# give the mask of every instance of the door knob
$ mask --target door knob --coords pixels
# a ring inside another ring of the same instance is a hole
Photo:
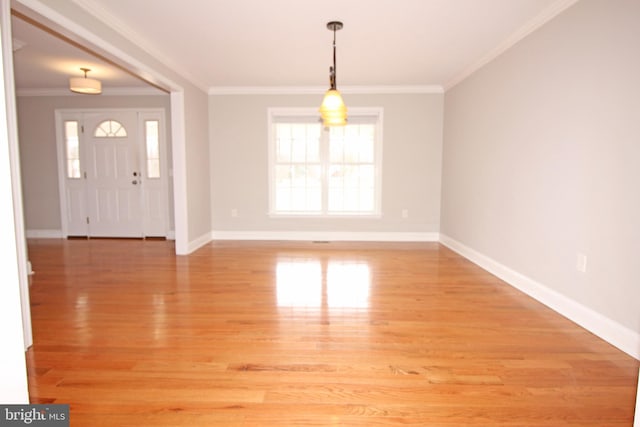
[[[138,183],[138,181],[137,180],[133,180],[132,183],[133,185],[137,185]]]

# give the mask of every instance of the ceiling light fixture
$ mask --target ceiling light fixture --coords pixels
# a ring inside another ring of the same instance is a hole
[[[324,126],[339,126],[346,125],[347,119],[347,109],[340,93],[337,89],[336,80],[336,31],[343,29],[343,23],[338,21],[332,21],[327,24],[327,28],[333,32],[333,66],[330,67],[330,88],[326,93],[319,109]]]
[[[100,81],[95,79],[89,78],[87,76],[87,72],[92,71],[87,68],[80,68],[84,73],[84,77],[73,77],[69,79],[70,90],[77,93],[84,94],[100,94],[102,91],[102,86]]]

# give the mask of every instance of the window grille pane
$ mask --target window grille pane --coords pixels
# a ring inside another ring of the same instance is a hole
[[[344,210],[348,212],[354,212],[358,211],[359,203],[359,194],[357,188],[344,188]]]
[[[343,186],[344,178],[344,171],[342,165],[332,165],[329,171],[329,188],[340,188]]]
[[[320,143],[319,138],[315,137],[311,137],[311,138],[307,140],[306,161],[311,162],[319,162],[320,158]]]
[[[306,193],[305,188],[295,187],[291,190],[292,198],[291,202],[292,210],[297,211],[304,211],[306,207],[307,203]]]
[[[290,124],[291,130],[291,137],[292,139],[305,140],[306,138],[306,129],[307,125],[305,124],[292,124],[291,126]]]
[[[375,191],[373,191],[375,184],[375,127],[371,124],[356,124],[338,128],[330,128],[330,160],[328,197],[329,201],[328,212],[333,213],[360,213],[373,212],[375,208]]]
[[[320,126],[316,123],[275,123],[275,152],[276,156],[275,175],[275,208],[277,212],[286,213],[311,213],[320,211],[322,204],[320,154]]]
[[[146,146],[147,168],[147,178],[160,178],[160,164],[159,141],[159,121],[155,120],[147,120],[145,123],[145,138]]]
[[[278,166],[276,169],[276,205],[278,211],[298,212],[311,211],[318,211],[321,206],[321,168],[317,166],[292,165],[294,166]]]
[[[287,165],[280,165],[276,167],[276,187],[291,187],[291,178],[292,174],[291,170],[291,166]]]
[[[374,163],[374,140],[362,137],[364,138],[360,138],[359,147],[359,161],[367,163]]]
[[[344,142],[342,138],[337,137],[331,139],[330,150],[330,161],[336,163],[340,163],[344,161]]]
[[[278,187],[276,190],[276,210],[282,212],[289,212],[292,210],[291,199],[291,192],[290,188],[286,187]]]
[[[329,190],[328,207],[329,212],[340,212],[345,210],[344,205],[344,193],[342,188],[333,188]]]
[[[359,173],[361,169],[357,166],[350,165],[345,167],[344,186],[348,188],[359,188],[360,177]]]
[[[277,142],[277,162],[291,162],[291,140],[287,138],[280,138]]]
[[[364,188],[373,188],[375,184],[375,180],[374,167],[371,165],[361,165],[359,174],[360,180],[360,186]]]
[[[65,133],[65,140],[67,167],[67,178],[73,179],[77,179],[81,178],[80,163],[79,137],[78,133],[79,125],[77,121],[65,121],[64,125]]]
[[[375,207],[374,204],[374,192],[373,187],[369,189],[362,189],[360,193],[359,204],[359,210],[364,212],[369,211],[373,211]]]
[[[119,122],[115,120],[105,120],[99,124],[96,128],[94,132],[94,137],[101,138],[127,137],[127,132],[123,125]]]
[[[306,162],[306,148],[307,142],[303,139],[294,139],[292,142],[292,153],[291,158],[292,156],[291,162]]]
[[[306,180],[306,167],[301,165],[294,165],[291,169],[292,186],[299,187],[304,187]]]
[[[278,123],[276,126],[276,157],[278,162],[297,162],[299,163],[309,161],[315,162],[319,161],[320,155],[320,146],[319,142],[320,136],[320,127],[316,124],[290,124]]]
[[[291,135],[291,129],[292,125],[291,124],[283,123],[280,123],[276,124],[276,131],[279,138],[284,139],[290,140],[292,136]]]
[[[358,142],[359,142],[357,138],[345,139],[344,161],[350,163],[355,163],[359,162],[359,146]]]
[[[306,206],[308,210],[317,212],[321,211],[322,207],[321,188],[312,188],[307,191],[307,199]]]

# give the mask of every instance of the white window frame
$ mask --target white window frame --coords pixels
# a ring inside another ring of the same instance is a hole
[[[378,218],[382,216],[381,209],[383,134],[383,108],[377,107],[358,108],[350,107],[349,112],[349,118],[354,122],[361,118],[375,118],[374,165],[374,208],[372,212],[328,212],[327,190],[328,182],[327,172],[330,162],[328,156],[328,149],[321,150],[322,174],[322,188],[323,194],[321,212],[276,212],[276,175],[275,171],[276,161],[276,143],[275,122],[284,117],[317,120],[321,124],[317,108],[268,108],[268,167],[269,205],[268,216],[278,218]]]

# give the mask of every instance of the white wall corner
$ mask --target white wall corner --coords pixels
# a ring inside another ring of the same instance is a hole
[[[441,233],[440,238],[441,243],[512,286],[518,289],[621,350],[640,361],[640,334],[577,302],[526,276],[459,242]]]

